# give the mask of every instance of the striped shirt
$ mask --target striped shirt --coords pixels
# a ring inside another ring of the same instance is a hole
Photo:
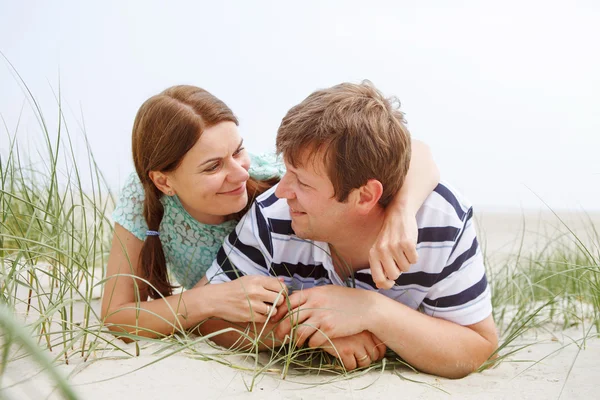
[[[396,280],[395,285],[389,290],[377,289],[368,268],[355,272],[353,278],[343,282],[334,270],[328,243],[303,239],[294,235],[287,201],[276,197],[273,188],[259,196],[249,211],[225,241],[212,265],[207,272],[207,278],[212,283],[226,282],[245,275],[267,275],[283,277],[287,286],[292,290],[324,285],[344,285],[378,292],[416,310],[463,325],[470,325],[481,321],[492,313],[491,298],[484,265],[473,222],[473,210],[469,203],[446,183],[440,183],[426,200],[417,214],[418,235],[417,248],[419,257],[418,262]]]

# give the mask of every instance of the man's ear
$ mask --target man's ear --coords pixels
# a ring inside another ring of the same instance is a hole
[[[169,182],[169,177],[163,173],[158,171],[149,171],[149,177],[157,188],[166,195],[172,196],[176,193],[173,188]]]
[[[356,205],[360,214],[367,215],[378,203],[383,193],[383,185],[378,180],[374,179],[369,179],[366,184],[357,189],[357,194]]]

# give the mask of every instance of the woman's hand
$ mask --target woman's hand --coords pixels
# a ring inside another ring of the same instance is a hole
[[[366,330],[355,335],[333,339],[329,342],[321,347],[328,353],[337,358],[341,361],[347,371],[353,370],[357,368],[364,368],[369,366],[372,362],[380,360],[384,357],[386,350],[386,346],[374,335]]]
[[[411,144],[412,150],[410,165],[401,187],[387,207],[385,221],[376,241],[370,252],[370,266],[373,279],[378,288],[387,289],[391,288],[401,273],[409,270],[411,264],[417,263],[418,257],[416,247],[418,236],[418,229],[416,221],[416,214],[427,198],[437,186],[439,182],[440,175],[429,148],[426,144],[417,140],[412,140]]]
[[[254,275],[242,277],[233,281],[217,284],[202,284],[207,282],[205,277],[193,288],[202,291],[202,302],[199,306],[204,307],[209,306],[213,309],[211,315],[232,322],[255,322],[260,323],[265,322],[269,317],[273,322],[273,317],[277,312],[277,307],[283,304],[287,291],[285,284],[279,278]]]
[[[416,248],[418,233],[418,229],[415,216],[415,213],[395,210],[389,210],[386,215],[383,225],[374,245],[370,250],[369,258],[372,277],[378,288],[383,289],[390,289],[398,278],[402,272],[406,272],[410,269],[410,264],[415,264],[418,260],[418,256]]]

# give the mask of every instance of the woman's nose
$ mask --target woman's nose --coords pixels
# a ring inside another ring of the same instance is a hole
[[[233,168],[229,175],[229,179],[234,182],[244,182],[248,180],[249,178],[249,173],[243,162],[241,162],[236,160],[231,164],[233,164]]]

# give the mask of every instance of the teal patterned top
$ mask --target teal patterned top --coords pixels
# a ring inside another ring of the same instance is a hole
[[[225,237],[235,228],[237,221],[232,220],[216,225],[203,224],[194,219],[183,207],[177,196],[162,196],[161,201],[164,207],[164,215],[159,228],[161,241],[170,275],[174,279],[186,289],[193,287],[205,274],[207,270],[211,265]],[[143,213],[144,189],[135,171],[127,179],[122,189],[115,209],[112,215],[114,223],[118,223],[140,240],[145,240],[148,228]],[[251,155],[250,175],[257,179],[265,179],[275,176],[282,176],[285,172],[284,164],[272,154],[264,154],[257,156]]]

